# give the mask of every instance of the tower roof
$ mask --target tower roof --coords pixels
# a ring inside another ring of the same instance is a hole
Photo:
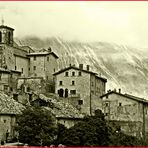
[[[14,31],[14,29],[10,27],[4,25],[0,25],[0,29],[4,28],[7,29]]]

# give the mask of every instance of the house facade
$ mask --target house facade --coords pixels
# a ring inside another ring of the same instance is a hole
[[[120,130],[129,135],[131,135],[139,137],[139,138],[142,137],[146,138],[148,134],[148,101],[141,98],[126,94],[122,94],[120,89],[119,92],[113,91],[111,91],[101,96],[103,102],[102,105],[102,109],[104,113],[107,120],[113,123],[117,123],[119,127]]]
[[[101,106],[100,100],[101,102],[100,96],[104,94],[105,92],[105,85],[107,80],[105,78],[99,77],[98,77],[96,73],[92,72],[89,70],[89,66],[88,65],[86,69],[84,69],[82,64],[80,64],[78,68],[74,66],[70,66],[55,73],[54,72],[55,80],[55,93],[59,95],[60,99],[61,99],[66,102],[68,102],[75,106],[77,108],[83,113],[89,114],[89,115],[93,114],[95,110],[100,108]]]

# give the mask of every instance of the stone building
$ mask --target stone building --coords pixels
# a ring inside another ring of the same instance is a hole
[[[105,115],[106,119],[115,124],[117,123],[119,129],[125,133],[131,135],[139,137],[143,137],[146,138],[148,134],[148,101],[142,98],[137,97],[127,94],[122,94],[120,89],[119,88],[119,92],[114,91],[110,91],[107,93],[101,96],[103,102],[102,105],[102,109]]]
[[[68,102],[75,106],[76,107],[83,113],[89,114],[89,115],[93,114],[96,109],[100,109],[101,107],[101,101],[100,96],[104,94],[105,92],[105,85],[107,81],[106,79],[101,77],[97,76],[97,74],[91,71],[90,72],[89,65],[86,66],[86,69],[83,68],[83,64],[81,64],[80,63],[79,68],[74,66],[70,66],[55,73],[54,72],[55,80],[55,93],[58,94],[59,94],[60,99],[62,99],[66,102]]]
[[[5,141],[9,139],[9,140],[13,138],[14,138],[14,137],[16,133],[15,134],[16,119],[16,115],[20,114],[21,112],[25,107],[21,104],[17,102],[5,94],[4,93],[0,93],[0,111],[1,109],[0,114],[0,141]]]
[[[23,77],[24,78],[37,77],[41,77],[45,80],[46,80],[47,85],[52,80],[53,82],[53,77],[52,75],[56,69],[57,68],[57,64],[56,60],[58,57],[55,53],[51,51],[51,47],[50,49],[37,52],[36,52],[29,47],[27,46],[20,46],[15,43],[13,38],[14,30],[13,28],[3,25],[1,25],[0,28],[0,65],[1,71],[0,69],[0,74],[2,74],[2,79],[5,75],[5,79],[8,78],[7,80],[8,90],[11,91],[16,91],[16,82],[17,78]],[[5,87],[6,89],[6,84],[3,83],[0,78],[0,89],[1,89]]]
[[[58,56],[53,52],[52,52],[50,48],[47,50],[41,50],[38,52],[30,53],[26,55],[28,56],[30,60],[29,75],[29,76],[34,77],[42,77],[47,81],[53,81],[53,74],[57,69],[57,62]]]

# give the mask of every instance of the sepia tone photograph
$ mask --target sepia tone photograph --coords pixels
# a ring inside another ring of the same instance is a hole
[[[1,1],[0,4],[0,146],[33,146],[56,147],[64,147],[71,146],[75,147],[90,146],[148,146],[148,43],[148,2],[140,1],[135,2],[129,1],[28,1]]]

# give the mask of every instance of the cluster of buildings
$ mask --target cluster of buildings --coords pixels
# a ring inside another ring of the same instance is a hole
[[[35,51],[28,46],[21,46],[17,45],[14,41],[13,36],[14,29],[4,25],[0,25],[0,91],[12,97],[14,101],[21,102],[24,94],[26,101],[34,101],[38,99],[39,101],[43,100],[35,97],[35,94],[54,92],[58,99],[70,104],[77,109],[80,113],[90,115],[94,115],[95,111],[99,109],[103,111],[106,119],[113,124],[117,124],[118,129],[130,135],[132,135],[145,138],[148,133],[148,101],[142,98],[137,97],[122,93],[120,88],[119,91],[114,90],[106,92],[106,85],[107,79],[97,75],[97,73],[91,71],[90,66],[81,64],[77,65],[69,65],[63,69],[57,69],[58,65],[57,61],[59,57],[53,52],[51,48],[47,49],[43,49],[39,51]],[[8,131],[9,131],[12,136],[14,132],[12,129],[11,124],[11,120],[7,120],[6,116],[8,117],[12,116],[9,112],[5,111],[6,112],[0,112],[0,125],[3,125],[3,131],[2,135]],[[79,118],[69,118],[64,116],[59,118],[61,123],[65,124],[69,127],[68,123],[72,120],[73,122]],[[15,113],[13,112],[13,117],[15,116]],[[14,127],[14,121],[13,124]]]

